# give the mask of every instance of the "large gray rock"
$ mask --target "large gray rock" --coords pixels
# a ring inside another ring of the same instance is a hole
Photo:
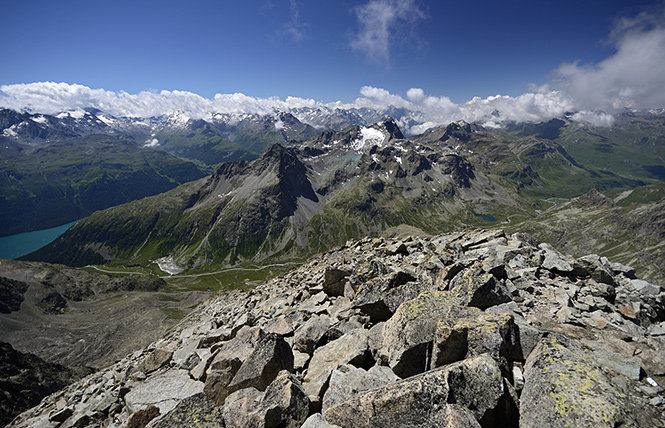
[[[244,388],[253,387],[263,391],[274,380],[281,370],[293,371],[294,359],[290,345],[281,336],[274,334],[268,334],[259,343],[253,352],[242,365],[228,386],[229,391],[233,392]]]
[[[267,322],[263,329],[267,333],[272,333],[277,334],[282,336],[286,336],[290,335],[294,333],[293,327],[289,321],[283,317],[274,318]]]
[[[622,405],[622,392],[616,388],[594,360],[590,351],[576,342],[550,333],[541,340],[526,362],[524,375],[525,382],[520,401],[520,427],[528,428],[569,427],[615,427],[624,424],[628,426],[638,426]]]
[[[606,258],[593,254],[581,257],[576,260],[576,264],[586,271],[595,281],[612,285],[616,285],[616,280],[613,274],[614,274],[610,264]]]
[[[512,301],[512,294],[503,281],[498,279],[490,273],[484,271],[482,264],[476,264],[463,273],[455,277],[451,283],[451,289],[455,294],[459,296],[460,303],[479,308],[484,310],[492,306]]]
[[[253,388],[247,388],[235,392],[229,395],[225,400],[223,407],[223,417],[225,422],[225,426],[230,427],[257,427],[261,426],[260,417],[265,415],[255,414],[261,403],[265,393]]]
[[[485,414],[493,411],[503,393],[501,373],[497,364],[490,356],[483,355],[457,363],[375,389],[356,394],[351,399],[327,409],[323,415],[327,422],[343,427],[405,427],[438,426],[443,420],[464,422],[459,426],[478,426],[470,420],[484,419]]]
[[[322,398],[323,389],[332,371],[344,364],[349,363],[359,365],[363,363],[368,350],[368,334],[367,330],[361,329],[356,329],[316,350],[313,355],[308,367],[308,370],[303,382],[303,386],[311,400],[317,401]]]
[[[228,386],[234,378],[234,372],[230,368],[213,370],[212,370],[207,373],[203,391],[207,397],[208,397],[217,405],[223,405],[227,397],[232,391],[229,390]]]
[[[334,268],[327,268],[324,273],[323,291],[330,296],[340,296],[344,295],[345,286],[347,282],[346,278],[351,275],[351,271]]]
[[[147,374],[157,370],[168,363],[170,361],[173,354],[169,349],[163,348],[159,348],[150,353],[142,362],[138,367],[139,370],[144,373]]]
[[[262,404],[271,421],[271,426],[276,426],[288,428],[296,428],[301,426],[308,416],[310,404],[307,396],[301,384],[294,375],[286,371],[282,371],[268,387],[265,392]]]
[[[538,246],[542,249],[543,255],[542,268],[550,270],[562,274],[567,274],[573,271],[574,260],[569,256],[565,256],[554,249],[550,244],[543,243]]]
[[[311,355],[314,351],[314,349],[321,339],[326,333],[332,324],[330,317],[326,316],[313,316],[299,328],[295,332],[293,347],[300,351]]]
[[[639,380],[641,372],[642,361],[640,358],[633,356],[625,356],[598,346],[591,345],[593,356],[600,366],[608,370],[611,370],[630,379]]]
[[[630,283],[633,289],[634,289],[643,296],[654,296],[659,294],[663,290],[660,286],[652,284],[646,281],[637,279],[633,279]]]
[[[431,348],[439,322],[443,319],[454,318],[464,308],[459,306],[459,302],[454,294],[444,291],[423,293],[415,299],[403,303],[385,324],[383,330],[383,347],[381,352],[385,354],[388,364],[397,375],[403,378],[424,372],[431,364]]]
[[[354,395],[360,392],[380,387],[392,382],[401,380],[392,371],[391,369],[385,366],[374,366],[369,371],[349,365],[343,365],[332,372],[329,381],[329,385],[323,397],[322,404],[322,414],[328,408],[336,405],[349,399]]]
[[[199,347],[201,340],[200,338],[190,338],[190,340],[185,341],[178,349],[174,351],[171,358],[172,362],[177,368],[181,368],[190,370],[197,366],[201,361],[201,359],[196,352]]]
[[[420,292],[425,291],[424,285],[416,281],[415,277],[408,273],[403,271],[392,272],[392,273],[375,278],[361,284],[355,295],[353,302],[353,306],[358,308],[364,313],[370,316],[371,320],[374,322],[384,321],[390,318],[399,305],[405,301],[415,298]]]
[[[128,411],[133,413],[150,405],[154,405],[160,409],[160,414],[165,414],[174,408],[179,401],[196,394],[203,392],[204,384],[201,382],[192,380],[186,370],[172,370],[150,377],[144,382],[139,384],[130,391],[124,398]]]
[[[265,336],[265,332],[258,328],[245,327],[241,328],[233,339],[221,343],[213,348],[213,358],[209,366],[209,370],[217,370],[230,368],[233,373],[237,372],[242,364],[251,354],[257,345]]]
[[[160,417],[149,424],[147,428],[177,428],[186,427],[209,428],[224,428],[224,424],[222,412],[222,408],[215,405],[205,394],[200,393],[194,395],[179,402],[175,408],[165,415]]]
[[[445,318],[440,321],[435,334],[432,356],[431,368],[442,366],[466,358],[487,353],[498,361],[502,358],[506,358],[510,360],[517,360],[521,358],[521,348],[519,342],[519,334],[511,314],[494,314],[482,312],[476,308],[469,307],[462,310],[455,317]]]
[[[223,404],[227,396],[233,391],[229,390],[229,386],[238,371],[242,365],[252,354],[257,345],[266,335],[261,329],[257,328],[243,327],[238,332],[236,336],[231,340],[222,343],[218,346],[205,374],[205,394],[218,405]]]
[[[236,391],[228,397],[224,405],[223,415],[227,427],[247,428],[245,427],[266,428],[276,427],[293,428],[300,427],[306,420],[309,410],[309,402],[304,390],[296,378],[284,369],[267,388],[264,393],[252,387]]]
[[[486,354],[477,357],[469,358],[446,367],[448,373],[447,380],[449,391],[447,403],[456,404],[470,410],[478,421],[497,418],[493,412],[504,393],[502,376],[498,363]]]

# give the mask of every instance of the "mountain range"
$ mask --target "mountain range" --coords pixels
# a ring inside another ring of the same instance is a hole
[[[272,146],[257,159],[223,163],[211,176],[186,184],[160,195],[97,212],[79,223],[57,241],[31,255],[30,259],[76,265],[99,264],[148,266],[151,262],[166,257],[173,261],[178,270],[196,271],[245,263],[261,263],[297,260],[360,236],[375,235],[391,227],[407,224],[429,233],[437,233],[466,227],[508,223],[511,229],[533,224],[564,201],[593,190],[632,189],[660,185],[650,165],[658,161],[659,152],[648,148],[657,144],[662,134],[649,144],[642,141],[619,146],[620,152],[643,150],[650,153],[634,163],[630,173],[618,174],[588,162],[577,161],[557,140],[568,141],[568,135],[583,132],[575,124],[557,123],[559,136],[554,140],[545,138],[544,132],[524,136],[528,131],[516,127],[497,131],[462,122],[430,129],[423,134],[406,138],[392,119],[369,125],[355,125],[343,131],[326,131],[306,140],[286,140]],[[580,153],[597,149],[598,142],[584,143],[579,139],[569,147]],[[585,214],[581,210],[574,218],[582,218]],[[540,128],[551,128],[553,124],[543,124]]]
[[[639,276],[655,283],[665,283],[665,173],[665,116],[660,112],[627,112],[617,117],[613,128],[587,126],[566,116],[541,124],[511,124],[497,130],[461,121],[429,129],[420,135],[405,135],[393,118],[367,122],[381,114],[368,109],[329,115],[308,111],[254,115],[214,115],[197,120],[178,114],[148,119],[112,117],[98,110],[67,112],[52,116],[0,110],[3,179],[0,188],[0,212],[3,235],[85,217],[56,241],[21,260],[0,263],[0,288],[5,306],[1,340],[53,363],[79,367],[106,365],[156,338],[214,292],[234,288],[247,289],[317,253],[331,254],[325,263],[336,263],[336,254],[324,252],[366,236],[423,237],[478,228],[496,230],[500,228],[527,243],[524,233],[577,257],[594,253],[635,268]],[[451,278],[468,265],[451,265]],[[546,262],[529,253],[538,266]],[[404,251],[394,248],[394,257]]]
[[[308,138],[320,132],[311,126],[301,122],[289,113],[228,115],[215,114],[204,120],[196,120],[177,112],[153,118],[117,118],[96,109],[69,111],[54,115],[23,113],[3,108],[0,112],[0,163],[2,174],[0,182],[0,236],[52,227],[85,217],[94,211],[162,192],[181,184],[204,176],[221,163],[242,159],[256,159],[273,143]],[[341,114],[330,118],[310,112],[309,118],[319,126],[347,126],[363,119],[359,115]]]

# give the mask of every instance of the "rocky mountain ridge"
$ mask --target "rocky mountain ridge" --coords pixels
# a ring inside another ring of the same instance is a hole
[[[575,162],[562,147],[552,141],[528,138],[506,143],[481,127],[460,122],[432,130],[416,138],[405,138],[392,118],[369,126],[357,125],[343,131],[327,131],[306,141],[274,146],[256,160],[224,164],[209,179],[187,184],[165,194],[99,212],[80,222],[57,241],[28,257],[38,260],[75,265],[111,263],[148,265],[152,260],[170,256],[181,269],[201,269],[209,265],[229,265],[300,259],[357,237],[378,234],[392,226],[409,224],[433,234],[477,225],[486,214],[490,218],[531,218],[546,196],[575,196],[592,188],[633,187],[642,183],[609,173],[601,174]]]
[[[307,108],[251,114],[241,113],[212,113],[192,118],[180,111],[149,118],[116,117],[93,107],[62,112],[50,115],[0,109],[0,159],[5,180],[1,181],[0,194],[12,213],[20,213],[36,220],[29,222],[23,221],[0,233],[9,234],[59,225],[82,217],[94,210],[158,192],[203,175],[222,162],[255,159],[273,144],[288,145],[314,137],[322,131],[342,131],[358,125],[368,127],[391,116],[407,131],[411,123],[401,109],[374,110],[370,108],[353,109]],[[527,143],[522,149],[510,148],[523,162],[507,161],[501,150],[495,152],[496,159],[481,159],[488,168],[492,162],[500,165],[495,169],[511,181],[519,180],[527,188],[540,178],[548,186],[555,185],[566,198],[580,195],[578,182],[585,181],[586,191],[592,183],[600,190],[619,186],[632,187],[664,178],[662,112],[644,112],[626,112],[618,116],[612,128],[595,127],[572,120],[570,115],[541,124],[508,124],[502,129],[487,129],[505,145],[515,143],[522,137]],[[455,132],[447,134],[443,125],[413,139],[434,141],[434,133],[449,140]],[[549,147],[547,161],[536,176],[533,163],[542,152],[543,144]],[[552,164],[556,157],[563,163],[566,154],[570,156],[571,165],[548,170],[545,166]],[[116,174],[115,165],[128,165],[133,175]],[[86,199],[111,201],[106,205],[86,205]],[[464,130],[467,136],[483,129],[475,124]],[[556,155],[552,149],[552,141],[567,152]],[[42,211],[63,213],[60,217],[49,219]],[[535,137],[541,147],[531,149],[530,137]],[[11,226],[12,217],[7,214],[1,224]],[[62,200],[72,199],[75,206],[58,204]],[[139,193],[123,200],[121,193]],[[166,159],[164,151],[181,159]],[[147,160],[143,152],[159,152],[162,156],[152,153]],[[158,182],[165,177],[172,179],[170,183]],[[143,180],[136,180],[136,174],[143,174]],[[194,165],[182,160],[195,160]],[[66,179],[77,174],[74,181]]]
[[[255,159],[273,144],[294,139],[304,139],[315,135],[319,132],[287,113],[275,113],[270,115],[216,116],[208,121],[191,119],[181,114],[173,114],[155,118],[117,118],[94,108],[65,112],[55,115],[22,113],[0,108],[0,232],[2,236],[52,227],[83,218],[94,211],[166,191],[178,185],[203,177],[221,163],[242,159]]]
[[[193,312],[166,337],[45,399],[40,405],[14,419],[10,427],[137,426],[161,427],[194,426],[219,427],[273,427],[446,426],[455,427],[664,426],[663,385],[665,378],[665,289],[636,278],[634,269],[594,255],[572,258],[521,234],[476,230],[433,236],[361,239],[311,259],[303,266],[247,292],[236,291],[220,295]]]

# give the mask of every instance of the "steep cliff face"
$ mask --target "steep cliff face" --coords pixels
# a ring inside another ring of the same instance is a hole
[[[10,426],[136,426],[167,427],[185,426],[195,419],[210,427],[280,426],[297,427],[419,426],[490,427],[630,426],[655,427],[665,424],[662,404],[665,358],[665,288],[636,278],[634,269],[594,255],[574,258],[522,234],[509,235],[496,230],[463,232],[434,236],[362,239],[313,258],[300,267],[250,291],[225,293],[191,313],[168,336],[44,400],[39,406],[19,416]]]

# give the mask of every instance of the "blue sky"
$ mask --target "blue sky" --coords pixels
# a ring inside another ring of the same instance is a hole
[[[645,73],[664,70],[662,33],[665,14],[662,0],[545,0],[461,1],[385,0],[271,0],[113,1],[3,1],[0,29],[3,45],[0,85],[3,93],[18,99],[21,95],[13,85],[40,82],[59,82],[115,92],[188,91],[210,100],[217,94],[239,93],[258,98],[292,96],[326,102],[341,101],[348,104],[369,92],[363,88],[378,88],[406,100],[410,88],[420,88],[425,96],[438,97],[459,105],[477,96],[483,99],[499,94],[516,98],[529,91],[564,90],[579,98],[598,97],[595,103],[575,102],[585,108],[604,108],[619,96],[601,98],[585,88],[621,52],[622,43],[631,35],[651,37],[653,52],[640,53]],[[636,82],[641,85],[642,77],[634,72],[621,96],[635,93]],[[610,77],[623,85],[626,63],[609,70]],[[662,83],[657,75],[649,77],[654,87]],[[647,86],[640,93],[654,93]],[[609,85],[594,92],[610,91]],[[628,103],[638,104],[634,94]],[[665,96],[648,102],[661,103]]]

